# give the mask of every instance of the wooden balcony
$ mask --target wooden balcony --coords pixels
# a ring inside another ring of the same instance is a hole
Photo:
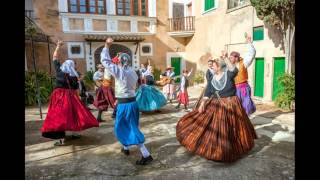
[[[173,18],[169,18],[168,21],[169,21],[168,26],[168,33],[170,36],[179,37],[188,37],[193,36],[193,35],[195,31],[195,17],[193,16],[186,16],[188,17]]]

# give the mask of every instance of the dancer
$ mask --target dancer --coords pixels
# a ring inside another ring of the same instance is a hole
[[[116,85],[115,92],[118,103],[114,130],[115,135],[122,145],[123,146],[121,150],[125,155],[129,155],[129,145],[137,145],[142,153],[142,158],[135,163],[138,165],[145,165],[150,163],[153,159],[149,152],[144,144],[145,139],[144,134],[140,131],[139,126],[139,111],[138,106],[136,102],[135,92],[136,84],[138,78],[135,71],[130,67],[130,56],[124,53],[120,54],[120,64],[116,65],[112,63],[109,52],[109,48],[113,42],[112,38],[108,38],[103,49],[101,53],[101,62],[106,69],[108,69],[111,75],[115,77],[115,83]]]
[[[185,108],[186,112],[188,109],[187,107],[189,103],[188,93],[187,89],[189,85],[189,81],[188,78],[191,74],[193,69],[191,69],[190,73],[189,71],[185,69],[184,71],[183,69],[183,75],[181,79],[180,90],[178,96],[178,105],[176,107],[177,110],[180,106],[180,104],[183,104]]]
[[[241,104],[239,99],[236,95],[236,89],[234,79],[238,72],[237,68],[229,63],[227,67],[222,59],[213,62],[213,68],[215,72],[212,78],[211,82],[207,84],[205,94],[198,110],[194,110],[181,118],[177,124],[176,129],[176,135],[178,140],[187,150],[210,160],[225,162],[233,162],[240,158],[243,155],[249,152],[254,146],[254,141],[257,137],[255,130]]]
[[[175,74],[173,70],[173,67],[169,66],[170,67],[167,67],[165,72],[161,75],[166,77],[164,77],[164,78],[166,82],[166,83],[163,88],[163,92],[165,95],[167,99],[168,100],[169,100],[171,104],[174,98],[175,88],[175,83],[174,85],[175,77],[174,79]]]
[[[139,111],[145,112],[154,111],[159,112],[159,109],[165,105],[167,101],[164,95],[155,87],[154,88],[155,79],[154,81],[153,69],[149,62],[147,69],[143,74],[142,72],[142,77],[146,83],[141,85],[138,90],[136,94],[136,99],[139,109]]]
[[[108,69],[104,69],[104,78],[102,84],[102,89],[104,93],[105,101],[113,110],[112,118],[115,118],[116,114],[117,104],[116,106],[117,102],[115,96],[113,85],[114,83],[114,79],[113,79],[111,74]],[[117,65],[120,62],[116,62]],[[118,54],[120,54],[119,52]]]
[[[94,73],[93,77],[94,83],[95,81],[96,97],[93,104],[98,110],[98,114],[97,118],[98,122],[103,122],[102,117],[101,119],[102,113],[102,112],[107,110],[108,109],[108,105],[105,99],[104,94],[102,88],[103,79],[104,75],[104,69],[103,65],[99,64],[98,63],[97,68],[98,70]]]
[[[211,81],[212,75],[213,77],[214,72],[212,68],[213,62],[213,61],[215,61],[210,58],[208,61],[208,69],[205,76],[206,78],[206,84],[210,83]],[[200,101],[201,102],[204,95],[204,93],[206,89],[207,88],[204,88],[201,93],[194,107],[194,109],[198,109],[200,105]]]
[[[256,107],[254,103],[251,98],[251,89],[248,83],[248,74],[247,69],[252,63],[255,57],[256,51],[252,43],[250,35],[246,37],[246,41],[248,44],[248,52],[245,57],[245,58],[240,57],[239,53],[235,51],[231,52],[230,56],[229,57],[231,63],[236,65],[239,70],[238,74],[235,78],[235,82],[237,91],[237,93],[236,93],[239,98],[241,103],[245,110],[248,116],[255,112],[256,111]],[[225,57],[227,56],[226,54]]]
[[[46,118],[41,129],[42,135],[44,137],[54,139],[58,139],[60,140],[53,145],[57,146],[64,145],[65,131],[81,131],[93,127],[100,127],[96,119],[80,100],[77,92],[76,92],[79,86],[78,81],[79,76],[75,69],[75,64],[73,60],[66,60],[61,66],[58,58],[60,54],[60,48],[63,44],[63,41],[58,41],[57,46],[54,52],[53,57],[53,61],[56,73],[56,86],[54,90],[51,95],[49,104],[48,111]],[[79,136],[72,135],[73,138],[79,138]]]

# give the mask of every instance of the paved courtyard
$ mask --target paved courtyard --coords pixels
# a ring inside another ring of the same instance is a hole
[[[76,140],[66,139],[67,146],[53,147],[53,140],[42,138],[39,130],[43,121],[39,120],[39,113],[37,107],[26,108],[25,133],[25,163],[26,179],[32,180],[49,179],[82,180],[123,179],[134,179],[193,180],[202,179],[225,180],[287,180],[295,179],[294,172],[295,165],[294,160],[294,113],[282,111],[270,105],[267,105],[257,102],[257,112],[251,118],[259,137],[253,150],[246,156],[234,163],[230,164],[219,163],[207,160],[187,152],[184,147],[180,146],[175,136],[175,129],[177,121],[186,113],[183,109],[177,110],[173,107],[177,104],[175,103],[164,106],[160,113],[148,114],[141,114],[140,123],[141,130],[145,133],[146,141],[146,146],[151,152],[154,159],[153,163],[147,166],[139,166],[135,165],[135,161],[141,157],[139,150],[135,147],[130,147],[131,153],[128,157],[120,153],[120,145],[115,138],[113,132],[113,127],[114,121],[111,117],[112,110],[105,112],[103,117],[106,121],[100,124],[100,128],[92,128],[82,132],[82,137]],[[191,109],[201,91],[201,87],[192,87],[189,90],[191,101]],[[44,117],[47,111],[47,107],[43,107]],[[94,115],[97,115],[97,111],[93,110]]]

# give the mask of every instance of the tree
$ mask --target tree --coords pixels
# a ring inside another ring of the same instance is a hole
[[[282,42],[283,42],[286,59],[290,62],[295,62],[295,44],[294,46],[295,40],[295,0],[250,0],[252,5],[256,10],[258,18],[280,30],[283,36]],[[291,67],[289,67],[289,72],[291,71]]]

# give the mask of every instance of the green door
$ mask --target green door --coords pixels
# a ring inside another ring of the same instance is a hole
[[[264,58],[256,58],[255,69],[255,75],[254,92],[254,96],[261,97],[265,96],[264,95]]]
[[[275,99],[279,93],[282,89],[282,87],[278,80],[278,77],[283,74],[285,73],[285,58],[283,57],[277,57],[279,58],[274,58],[274,62],[273,79],[273,87],[272,100],[276,100]]]
[[[171,66],[174,67],[175,76],[176,76],[180,75],[181,69],[181,57],[171,57]],[[180,78],[177,78],[176,82],[178,82],[176,83],[180,82]]]

